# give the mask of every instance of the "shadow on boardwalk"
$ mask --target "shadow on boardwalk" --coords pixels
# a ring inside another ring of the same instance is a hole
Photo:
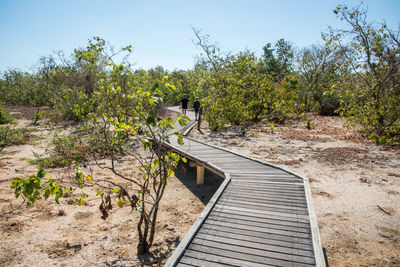
[[[204,175],[204,185],[197,185],[196,180],[196,167],[190,167],[188,163],[184,164],[180,163],[175,171],[175,175],[180,181],[183,184],[205,205],[206,205],[217,190],[223,181],[223,178],[213,173],[206,169]]]

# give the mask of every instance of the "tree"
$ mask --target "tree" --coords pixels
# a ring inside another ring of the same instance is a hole
[[[292,72],[293,63],[294,57],[294,50],[289,42],[282,39],[278,40],[273,49],[271,43],[266,44],[263,48],[264,53],[263,54],[263,59],[265,66],[265,71],[273,76],[276,82],[280,81],[285,77]]]
[[[43,105],[48,100],[47,96],[47,92],[42,92],[42,88],[40,86],[36,75],[31,73],[18,71],[19,70],[10,69],[3,74],[3,81],[1,85],[0,92],[0,101],[8,104],[15,105],[32,105],[36,106]]]
[[[60,198],[70,196],[74,191],[76,196],[75,203],[83,205],[88,195],[85,191],[85,185],[97,186],[99,189],[97,195],[101,197],[101,202],[99,206],[103,219],[107,219],[114,203],[121,208],[126,207],[141,214],[136,226],[138,231],[138,241],[137,253],[140,255],[148,252],[153,243],[156,232],[156,225],[159,205],[164,193],[169,178],[174,175],[174,169],[182,158],[177,154],[167,149],[163,144],[170,141],[174,120],[170,117],[158,121],[155,110],[157,103],[157,98],[151,91],[133,87],[130,83],[124,84],[125,77],[131,74],[130,69],[122,64],[116,64],[112,61],[106,59],[104,62],[110,70],[104,79],[98,80],[90,97],[90,105],[94,105],[96,109],[91,109],[85,118],[84,128],[91,139],[95,139],[98,146],[92,148],[95,163],[97,163],[97,150],[107,151],[109,164],[105,166],[97,164],[100,168],[110,169],[119,180],[99,179],[84,174],[77,162],[75,166],[75,175],[73,180],[65,185],[46,175],[45,170],[40,167],[37,174],[25,179],[18,178],[14,179],[11,186],[14,190],[15,196],[24,198],[29,206],[34,204],[41,195],[46,199],[54,195],[57,204]],[[132,172],[127,173],[119,168],[117,159],[123,155],[135,158],[140,165],[137,176]],[[178,143],[182,144],[182,137],[180,133],[173,131],[173,135],[178,139]],[[178,120],[180,124],[184,125],[187,118],[179,116]],[[84,53],[91,53],[90,49]]]
[[[323,115],[333,115],[338,114],[338,110],[340,107],[340,102],[342,94],[339,87],[332,91],[332,86],[335,86],[348,72],[343,61],[343,57],[339,51],[334,52],[331,48],[324,46],[318,46],[314,45],[309,48],[305,48],[298,53],[297,58],[297,66],[300,77],[300,85],[299,96],[303,104],[306,111],[316,110]]]
[[[360,7],[350,8],[346,6],[338,6],[334,11],[338,18],[346,24],[347,28],[341,29],[331,29],[329,33],[323,34],[326,44],[343,54],[345,58],[345,64],[351,69],[354,83],[345,83],[341,86],[346,89],[345,93],[349,101],[344,108],[344,112],[350,119],[362,124],[369,135],[377,143],[387,143],[400,141],[400,108],[398,104],[400,100],[400,29],[396,32],[392,31],[385,23],[375,24],[367,21],[367,10]]]
[[[197,85],[198,94],[202,96],[202,101],[206,111],[205,118],[208,122],[212,130],[219,130],[224,128],[228,125],[238,126],[243,135],[252,123],[257,122],[264,118],[270,120],[284,120],[288,111],[287,107],[293,104],[292,83],[286,81],[295,81],[292,79],[275,81],[275,77],[280,77],[281,73],[276,73],[271,70],[267,71],[267,67],[279,66],[284,68],[289,71],[290,46],[282,40],[277,43],[278,51],[278,57],[272,54],[270,58],[275,60],[276,64],[271,61],[267,62],[265,58],[258,58],[251,51],[246,51],[235,54],[227,53],[222,53],[220,48],[215,44],[210,43],[208,35],[202,35],[199,30],[194,29],[194,33],[197,39],[194,43],[203,50],[204,56],[199,56],[195,68],[199,81]],[[273,52],[269,49],[267,52]],[[278,71],[276,67],[274,71]]]

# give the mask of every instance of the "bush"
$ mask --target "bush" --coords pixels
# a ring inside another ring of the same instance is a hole
[[[28,143],[31,140],[32,136],[30,133],[33,130],[29,128],[17,129],[19,128],[12,128],[9,126],[0,126],[0,151],[6,147],[6,146],[15,145],[20,145]]]
[[[72,164],[91,160],[94,156],[97,158],[103,158],[107,156],[111,153],[105,145],[99,141],[96,137],[102,134],[91,127],[87,128],[82,128],[74,134],[61,134],[58,132],[54,133],[50,146],[50,152],[48,156],[42,154],[34,153],[35,159],[31,162],[34,164],[44,168],[53,168],[67,166]],[[123,153],[120,149],[119,153]]]
[[[60,167],[65,166],[70,164],[74,161],[79,162],[87,158],[87,148],[76,136],[72,135],[59,135],[57,132],[52,139],[50,157],[45,157],[42,155],[35,153],[34,152],[35,160],[31,162],[42,167],[49,168]]]
[[[324,96],[320,103],[320,109],[319,114],[325,116],[336,116],[340,114],[336,111],[340,108],[340,100],[337,96],[333,95],[327,95],[329,96]]]
[[[55,104],[54,108],[63,118],[77,122],[80,121],[87,116],[91,109],[91,103],[90,98],[82,91],[69,89],[65,89],[60,91],[59,95],[54,100]]]
[[[5,124],[13,122],[13,120],[12,116],[8,114],[8,113],[0,104],[0,124]]]

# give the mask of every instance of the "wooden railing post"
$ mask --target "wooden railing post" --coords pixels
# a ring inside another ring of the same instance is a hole
[[[197,165],[197,183],[198,185],[203,184],[204,184],[204,167],[199,165]]]

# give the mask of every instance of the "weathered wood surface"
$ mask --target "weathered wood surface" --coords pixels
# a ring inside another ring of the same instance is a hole
[[[172,139],[170,146],[178,152],[199,164],[226,176],[226,180],[221,186],[199,218],[165,265],[168,266],[325,266],[316,220],[311,204],[308,181],[286,170],[225,150],[185,138],[184,145],[180,146]]]

